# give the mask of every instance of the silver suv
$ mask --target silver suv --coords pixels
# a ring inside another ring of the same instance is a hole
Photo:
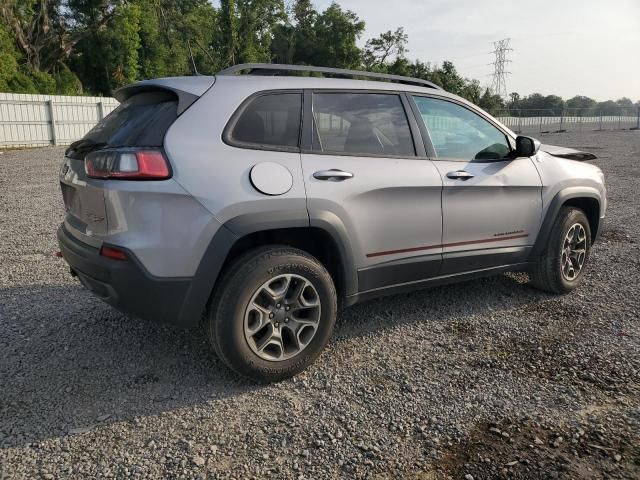
[[[600,230],[606,207],[603,173],[595,166],[580,161],[595,158],[583,152],[542,145],[534,139],[517,135],[482,110],[428,82],[414,78],[314,67],[250,64],[230,68],[215,75],[141,81],[116,92],[121,105],[67,151],[59,178],[67,214],[57,233],[63,256],[84,286],[111,305],[134,316],[190,327],[202,325],[216,353],[236,372],[256,380],[273,381],[295,375],[314,361],[330,338],[338,309],[377,296],[509,271],[528,271],[534,286],[555,293],[569,292],[581,282],[591,247]]]

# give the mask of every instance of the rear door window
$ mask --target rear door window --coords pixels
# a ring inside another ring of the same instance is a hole
[[[411,133],[406,114],[400,98],[397,94],[371,93],[330,93],[313,93],[314,135],[314,149],[329,152],[353,154],[392,156],[415,156],[415,150]]]
[[[257,96],[244,108],[233,126],[229,140],[233,144],[240,146],[251,146],[267,148],[274,147],[297,149],[299,144],[302,109],[302,93],[271,93]]]

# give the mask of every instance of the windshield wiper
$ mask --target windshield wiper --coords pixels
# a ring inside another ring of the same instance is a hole
[[[81,158],[77,156],[79,156],[100,148],[108,144],[105,142],[97,142],[93,140],[89,139],[81,139],[71,144],[66,151],[64,155],[74,158]]]

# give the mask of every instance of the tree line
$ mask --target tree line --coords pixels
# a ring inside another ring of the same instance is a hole
[[[492,112],[528,110],[542,111],[581,108],[619,110],[619,106],[634,106],[628,98],[598,103],[588,97],[578,96],[566,101],[555,95],[544,96],[536,93],[525,97],[512,93],[506,101],[482,86],[478,80],[463,77],[449,60],[441,64],[407,59],[408,36],[401,27],[368,40],[363,49],[357,45],[365,30],[365,24],[354,12],[344,9],[335,2],[323,11],[318,11],[309,0],[295,0],[287,3],[283,0],[221,0],[218,8],[206,0],[0,0],[0,91],[13,92],[77,95],[86,94],[110,96],[119,87],[141,79],[191,74],[191,59],[200,73],[212,73],[238,63],[277,63],[302,64],[375,71],[426,79]]]

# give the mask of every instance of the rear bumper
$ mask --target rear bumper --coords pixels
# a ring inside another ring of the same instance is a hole
[[[165,278],[155,277],[148,273],[132,252],[117,246],[127,254],[128,259],[124,261],[114,260],[101,256],[98,249],[76,239],[61,224],[57,233],[58,241],[64,258],[84,286],[101,299],[124,313],[147,320],[184,326],[192,326],[198,319],[185,319],[181,312],[188,291],[192,282],[192,278]]]

